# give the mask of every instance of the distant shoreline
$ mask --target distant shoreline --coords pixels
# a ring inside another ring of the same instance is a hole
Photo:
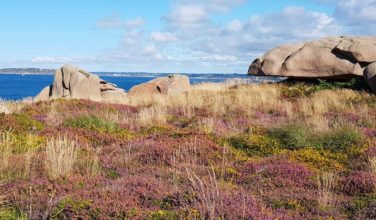
[[[4,68],[0,69],[0,74],[30,74],[28,75],[34,74],[38,75],[45,74],[51,75],[54,74],[55,70],[56,69],[49,69],[31,68]]]
[[[110,76],[129,77],[129,76],[150,77],[163,75],[176,74],[174,73],[159,73],[139,72],[92,72],[92,73],[103,76]],[[55,71],[56,70],[50,71],[46,70],[36,71],[25,71],[13,69],[14,70],[4,69],[0,69],[0,75],[54,75]],[[244,73],[180,73],[178,74],[189,75],[234,75],[245,76],[248,74]]]

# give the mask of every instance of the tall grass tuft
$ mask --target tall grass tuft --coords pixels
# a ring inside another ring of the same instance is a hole
[[[374,188],[375,192],[376,190],[376,157],[370,157],[369,160],[370,170],[372,177]]]
[[[47,141],[45,152],[46,154],[45,167],[50,178],[56,179],[56,178],[69,176],[73,170],[73,167],[76,161],[77,157],[77,145],[76,141],[69,140],[67,137],[57,137],[59,138],[54,138]]]
[[[0,134],[0,162],[1,160],[0,167],[0,179],[4,179],[4,176],[8,169],[10,165],[10,161],[12,154],[11,146],[13,142],[13,140],[11,134],[7,132]]]
[[[4,193],[2,189],[3,183],[4,182],[0,182],[0,213],[4,207],[6,203],[6,199],[5,192]]]
[[[200,205],[198,208],[201,212],[201,216],[205,219],[214,219],[218,217],[216,213],[218,209],[221,209],[223,205],[219,190],[216,176],[214,170],[208,172],[208,181],[200,177],[193,171],[187,168],[186,171],[189,180],[191,184],[191,186],[195,193],[198,198]],[[218,218],[221,219],[223,218]]]
[[[335,182],[335,176],[334,174],[329,172],[324,172],[326,173],[323,173],[317,177],[318,189],[318,201],[319,205],[323,208],[327,208],[332,207],[335,203],[336,200],[334,192]]]
[[[145,108],[141,110],[138,114],[138,117],[137,122],[142,126],[148,127],[149,126],[159,124],[164,124],[167,120],[167,114],[164,108],[160,107],[151,107],[149,108]]]

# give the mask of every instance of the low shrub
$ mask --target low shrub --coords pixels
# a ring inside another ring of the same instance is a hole
[[[18,133],[22,133],[34,131],[38,131],[43,129],[44,125],[40,122],[36,120],[25,114],[14,114],[10,115],[0,114],[0,130],[5,131],[12,131]]]
[[[76,199],[69,197],[59,203],[53,210],[51,214],[51,219],[70,219],[81,216],[86,216],[88,217],[94,214],[90,209],[90,205],[93,203],[91,201]]]
[[[354,171],[343,177],[340,181],[341,183],[341,190],[345,193],[349,195],[353,195],[366,194],[371,193],[375,191],[375,187],[373,183],[373,177],[369,172],[363,171]]]
[[[165,126],[161,126],[155,125],[157,126],[152,126],[146,129],[142,129],[141,132],[142,134],[151,135],[157,135],[168,134],[173,132],[169,127]]]
[[[89,130],[99,132],[99,133],[115,135],[116,137],[125,138],[129,138],[132,136],[129,131],[120,127],[115,123],[110,121],[104,120],[101,119],[95,116],[86,116],[82,117],[69,119],[64,122],[64,125],[67,127],[77,128]]]
[[[17,209],[13,207],[9,207],[1,208],[0,206],[0,220],[26,220],[28,219],[26,215]]]
[[[283,209],[290,210],[296,212],[302,212],[306,211],[306,208],[302,205],[301,205],[299,201],[295,199],[288,199],[290,200],[282,199],[275,199],[277,200],[272,200],[269,205],[272,209],[276,210]]]
[[[158,210],[160,211],[155,211],[149,212],[149,213],[146,219],[151,220],[157,220],[174,219],[180,219],[184,217],[182,214],[177,212],[178,211],[162,210]]]
[[[277,128],[270,129],[268,133],[269,136],[281,142],[281,143],[285,149],[294,150],[309,148],[325,149],[330,151],[334,153],[342,152],[346,152],[348,154],[355,155],[363,151],[364,140],[362,135],[359,131],[354,128],[346,126],[342,127],[322,133],[315,133],[305,125],[293,124],[287,124]]]
[[[92,130],[105,133],[105,132],[114,133],[120,130],[120,129],[117,124],[112,122],[106,121],[94,116],[86,116],[77,118],[70,119],[68,120],[64,123],[66,127],[80,128],[85,129]]]
[[[302,149],[295,151],[291,152],[290,156],[292,160],[306,165],[317,172],[328,171],[340,171],[344,169],[343,165],[334,159],[332,159],[336,157],[334,155],[328,151],[309,148],[307,149]]]
[[[328,133],[321,136],[318,144],[334,153],[339,152],[349,152],[350,148],[353,148],[353,151],[355,147],[363,144],[363,138],[360,132],[353,128],[344,126],[338,129],[336,129]]]
[[[313,92],[331,89],[329,90],[341,89],[345,88],[348,89],[361,90],[368,89],[369,87],[365,81],[363,79],[359,78],[358,79],[354,78],[346,81],[334,81],[334,82],[323,80],[318,80],[318,84],[314,85],[312,89]]]
[[[285,86],[281,87],[281,96],[285,98],[296,98],[304,96],[309,94],[309,87],[306,85],[302,83],[300,83],[293,86]]]
[[[376,219],[376,194],[363,194],[363,195],[356,197],[351,201],[346,204],[345,206],[347,213],[349,219]]]
[[[282,144],[285,149],[294,150],[305,148],[314,145],[314,141],[313,134],[309,128],[303,125],[293,124],[288,124],[277,128],[271,129],[269,130],[268,135],[273,138],[277,140]]]
[[[259,183],[267,187],[273,186],[274,187],[312,187],[314,183],[313,182],[314,172],[308,168],[298,163],[294,162],[287,161],[282,158],[272,158],[274,157],[259,161],[251,161],[245,164],[243,168],[240,170],[241,176],[238,181],[242,184],[248,184],[253,185]]]
[[[233,137],[227,139],[228,144],[236,149],[241,150],[247,154],[249,156],[268,156],[281,152],[280,144],[279,141],[274,138],[266,136],[260,135],[242,135]]]

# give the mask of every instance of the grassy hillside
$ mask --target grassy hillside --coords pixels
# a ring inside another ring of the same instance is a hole
[[[6,109],[9,114],[0,114],[0,219],[40,219],[44,218],[61,219],[79,218],[88,219],[275,219],[330,218],[341,219],[350,218],[371,219],[376,217],[376,96],[367,93],[338,88],[302,85],[262,85],[229,87],[223,84],[204,84],[195,86],[189,93],[174,96],[132,97],[127,105],[102,104],[88,101],[62,100],[41,103],[21,102],[14,103],[4,102],[0,104],[0,109]]]

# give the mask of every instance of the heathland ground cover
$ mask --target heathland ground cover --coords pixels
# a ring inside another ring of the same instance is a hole
[[[93,219],[308,219],[348,218],[375,219],[376,213],[376,96],[363,91],[348,89],[346,85],[331,85],[323,82],[319,85],[293,84],[272,84],[229,86],[225,84],[196,84],[191,91],[177,95],[131,96],[127,105],[107,104],[78,100],[58,100],[46,102],[1,102],[0,107],[8,112],[0,114],[0,219],[68,219],[72,218]]]

